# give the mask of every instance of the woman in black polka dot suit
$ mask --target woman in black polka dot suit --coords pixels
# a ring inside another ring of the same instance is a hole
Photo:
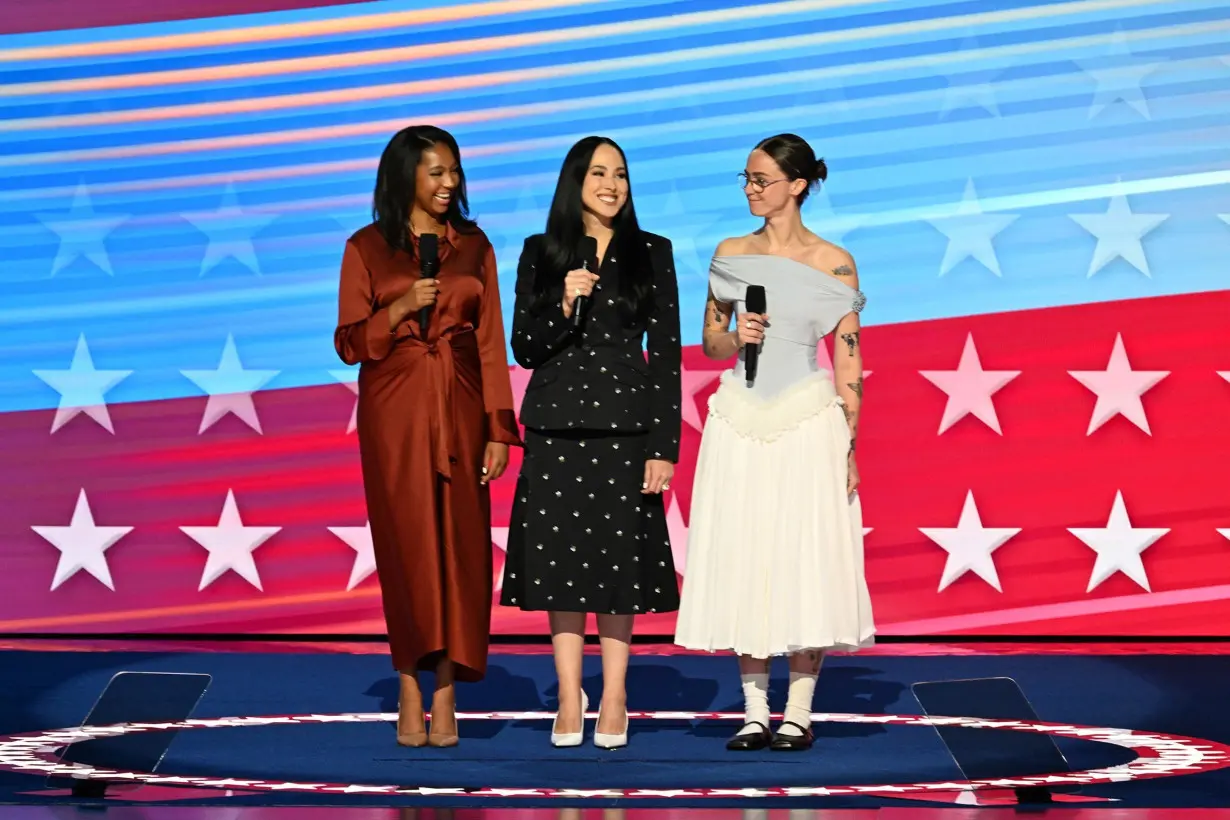
[[[502,604],[549,613],[559,688],[559,709],[550,739],[556,747],[581,744],[588,699],[580,684],[586,613],[596,613],[603,660],[603,691],[593,743],[602,748],[627,745],[626,671],[634,616],[639,613],[676,611],[679,597],[663,503],[678,456],[680,428],[680,339],[678,297],[671,244],[667,239],[640,230],[635,216],[624,153],[613,141],[591,136],[573,146],[563,164],[544,234],[526,239],[518,270],[512,349],[518,364],[533,371],[520,412],[526,429],[524,461],[518,480],[510,525]],[[582,260],[580,249],[584,235],[597,241],[597,261]]]

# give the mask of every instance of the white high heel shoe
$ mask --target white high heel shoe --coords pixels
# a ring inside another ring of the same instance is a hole
[[[626,746],[628,741],[628,729],[629,719],[625,708],[625,723],[623,732],[616,734],[611,734],[601,733],[595,730],[593,741],[595,746],[605,749],[616,749]],[[601,723],[601,707],[600,705],[598,720]]]
[[[577,747],[583,742],[585,723],[585,716],[588,710],[589,701],[586,692],[582,689],[581,696],[582,704],[581,731],[573,733],[559,733],[555,732],[555,726],[558,721],[558,712],[552,725],[551,744],[556,747]]]

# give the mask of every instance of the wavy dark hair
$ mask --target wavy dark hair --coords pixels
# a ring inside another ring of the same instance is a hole
[[[579,243],[585,232],[583,220],[582,187],[596,149],[602,145],[609,145],[618,152],[627,169],[626,156],[618,144],[606,137],[590,136],[582,139],[572,146],[563,162],[548,215],[538,275],[534,286],[541,295],[561,289],[564,277],[568,271],[581,266]],[[610,250],[619,262],[617,303],[625,320],[630,323],[647,315],[652,304],[653,276],[644,239],[636,217],[629,174],[628,199],[613,220],[613,234]]]
[[[424,151],[442,143],[450,149],[458,163],[458,184],[453,192],[445,218],[456,231],[463,233],[473,231],[475,223],[469,216],[464,172],[461,166],[461,154],[455,138],[445,130],[429,125],[414,125],[403,129],[392,137],[382,154],[378,167],[372,207],[373,219],[379,231],[391,248],[414,254],[409,234],[410,215],[416,196],[416,172]]]

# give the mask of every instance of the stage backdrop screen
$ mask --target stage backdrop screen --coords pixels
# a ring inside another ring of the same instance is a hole
[[[609,134],[625,146],[641,225],[674,241],[684,332],[682,459],[666,501],[678,569],[685,575],[693,467],[722,362],[707,360],[699,346],[709,260],[720,239],[756,229],[736,177],[757,140],[782,131],[804,135],[827,160],[831,178],[805,205],[807,224],[854,254],[865,294],[865,392],[859,444],[867,571],[881,635],[1230,635],[1230,3],[1210,0],[793,0],[789,1],[503,0],[470,4],[412,0],[343,4],[306,0],[99,4],[78,0],[6,5],[0,62],[0,633],[383,633],[354,427],[356,376],[333,352],[339,266],[345,239],[368,222],[376,162],[388,138],[406,124],[428,122],[450,129],[461,143],[473,213],[496,247],[506,322],[523,237],[540,230],[566,148],[585,134]],[[518,455],[493,491],[493,585],[499,590]],[[546,617],[495,606],[494,633],[542,633]],[[641,619],[640,633],[672,635],[673,615]],[[513,369],[518,395],[529,374]]]

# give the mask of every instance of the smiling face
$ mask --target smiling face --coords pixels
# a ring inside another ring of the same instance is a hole
[[[781,213],[793,207],[797,207],[797,195],[807,188],[807,181],[800,179],[790,180],[773,159],[765,151],[755,150],[750,154],[743,174],[746,178],[743,187],[752,214],[759,217],[765,217]]]
[[[608,144],[601,144],[594,151],[582,183],[582,192],[581,196],[583,209],[605,221],[613,219],[620,211],[628,200],[629,186],[627,171],[624,158],[618,150]]]
[[[416,184],[415,207],[438,218],[443,218],[449,209],[455,190],[460,183],[460,166],[451,149],[445,143],[437,142],[430,148],[423,150],[416,171]]]

